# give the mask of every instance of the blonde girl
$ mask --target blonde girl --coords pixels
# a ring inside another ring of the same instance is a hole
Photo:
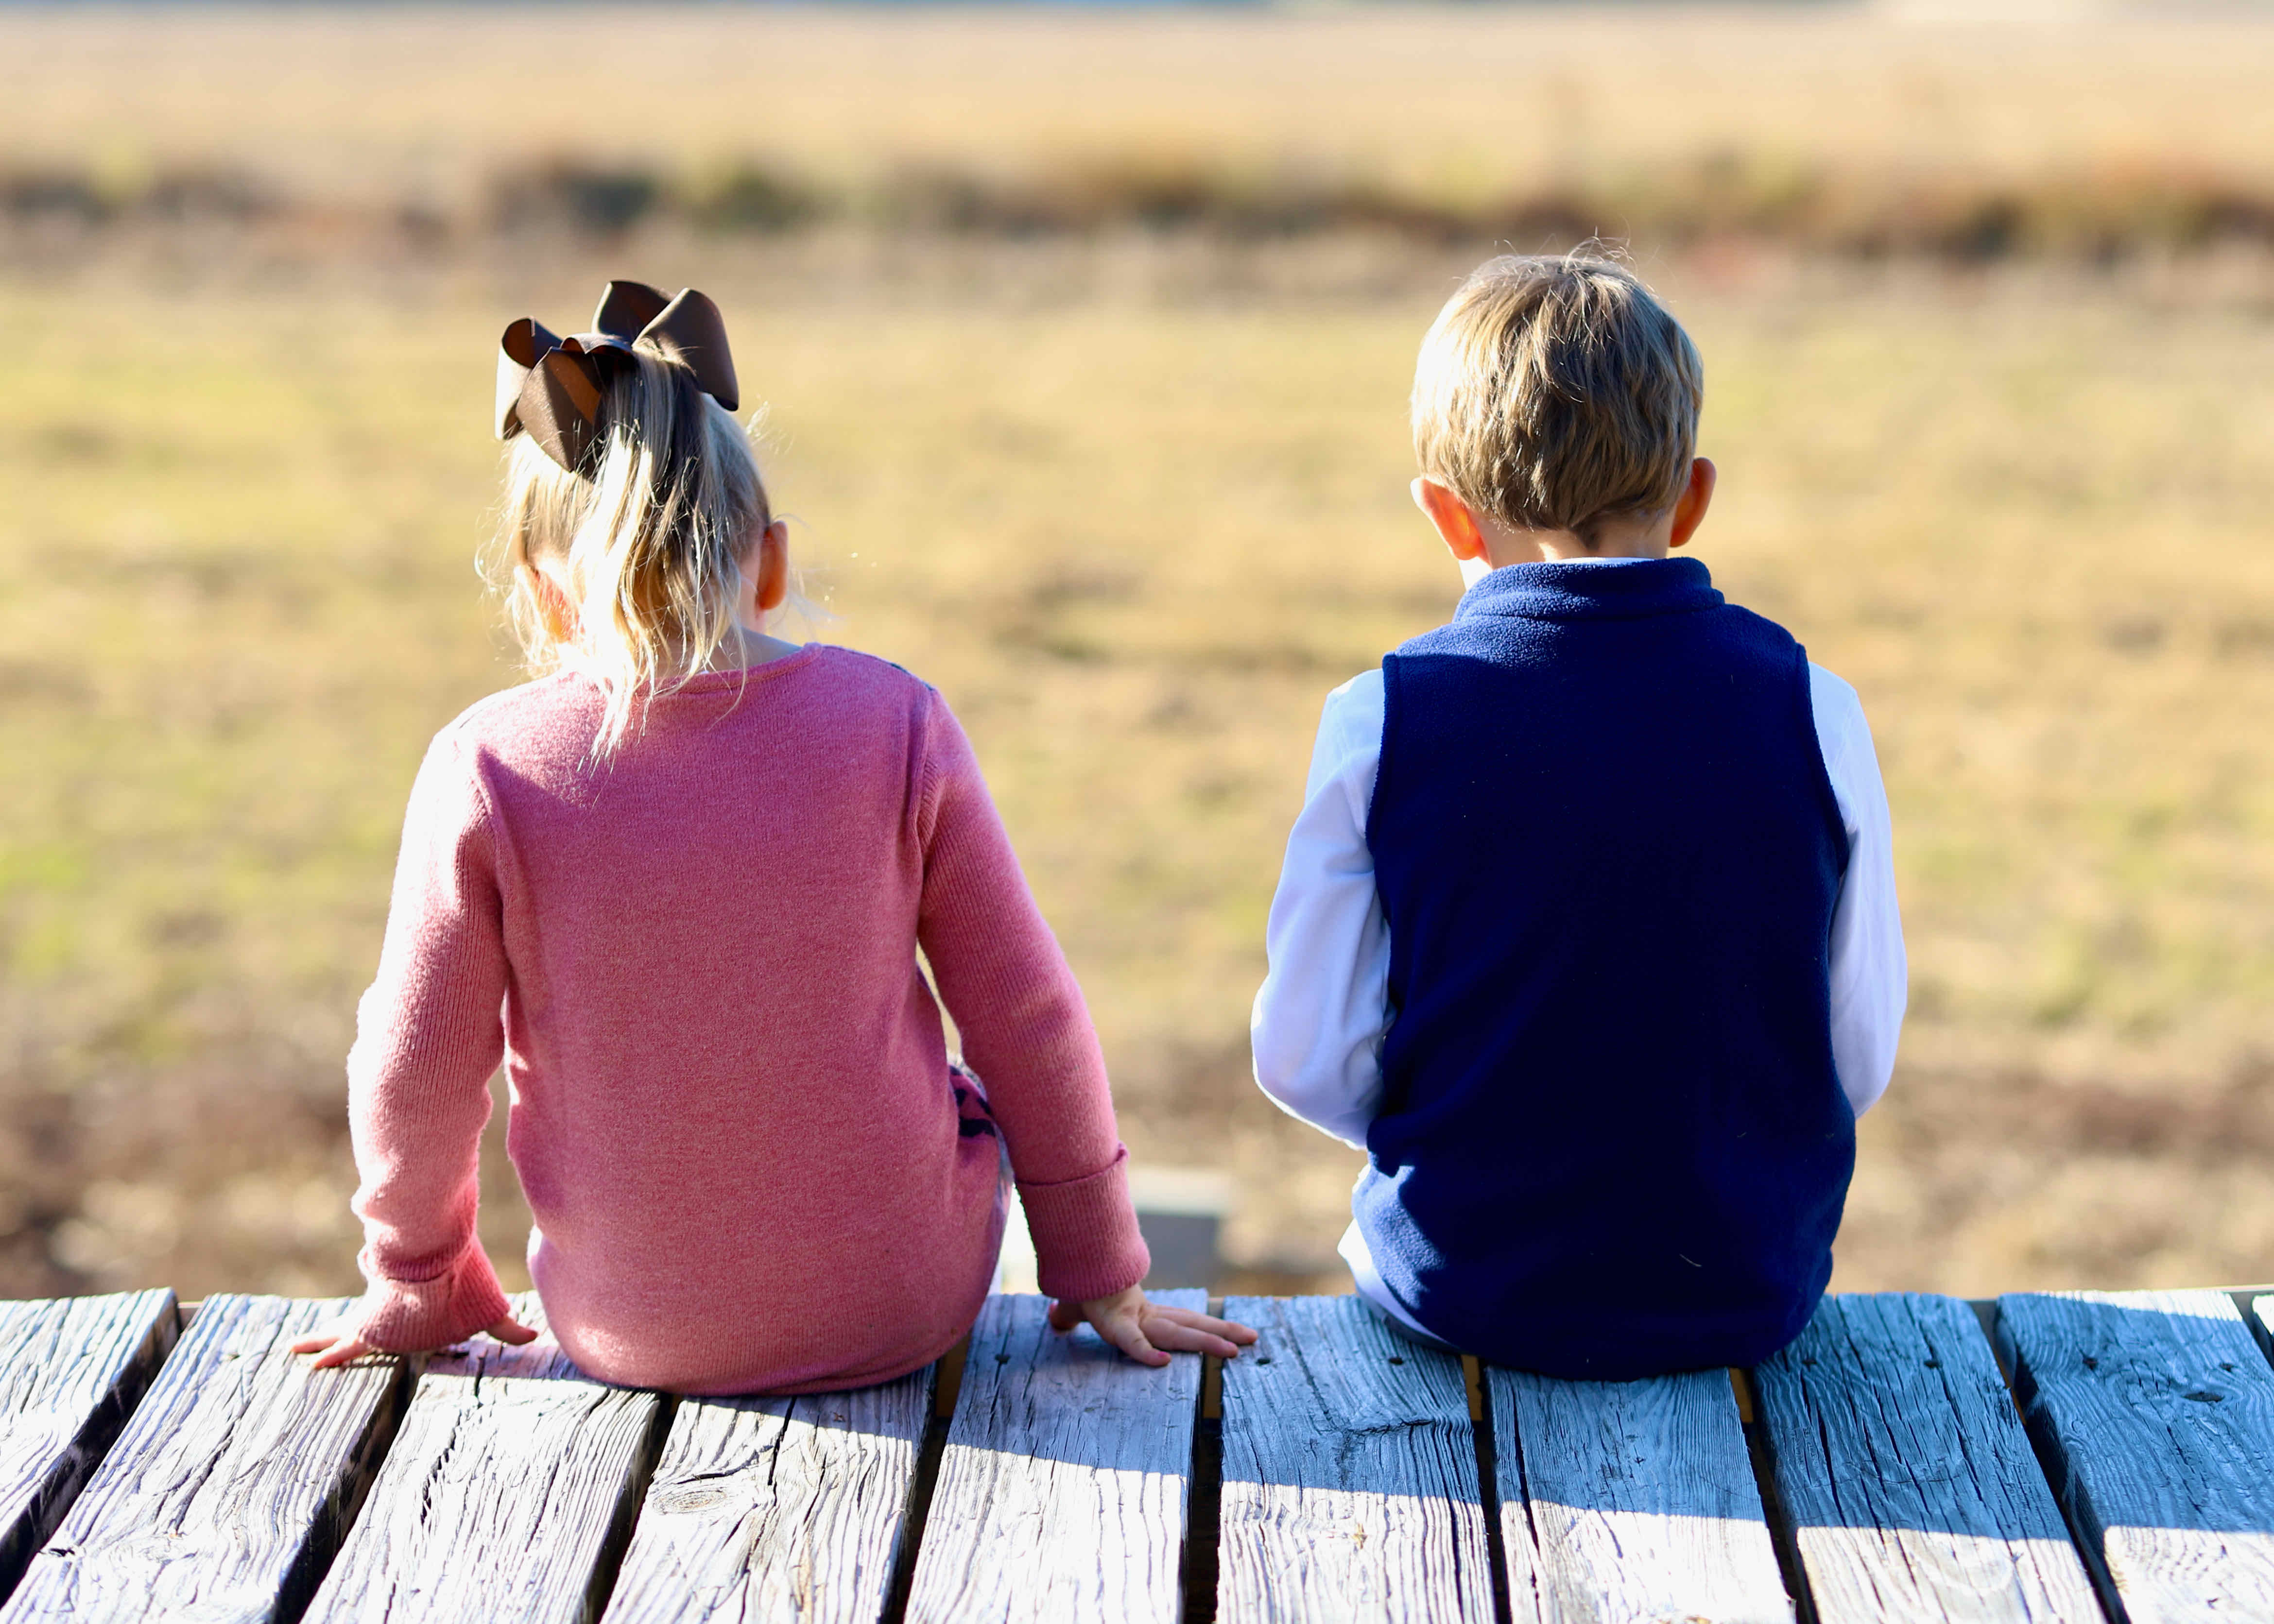
[[[367,1291],[343,1320],[298,1344],[320,1366],[492,1335],[525,1341],[476,1237],[477,1151],[501,1063],[512,1096],[507,1145],[536,1220],[528,1258],[552,1333],[579,1366],[604,1380],[690,1394],[789,1393],[878,1383],[931,1362],[966,1333],[990,1285],[1013,1177],[1060,1330],[1086,1320],[1135,1360],[1162,1365],[1174,1349],[1232,1356],[1251,1331],[1144,1298],[1146,1268],[1098,1045],[1077,985],[1028,891],[963,732],[936,690],[885,661],[766,631],[790,588],[787,530],[771,510],[745,432],[723,322],[709,298],[612,282],[588,333],[561,339],[523,320],[501,341],[497,432],[510,444],[501,546],[534,680],[478,703],[435,737],[413,786],[380,971],[363,1003],[348,1071]],[[921,947],[977,1077],[951,1064]]]

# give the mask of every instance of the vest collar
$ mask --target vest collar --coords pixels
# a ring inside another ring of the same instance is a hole
[[[1711,583],[1709,570],[1696,558],[1665,558],[1511,565],[1491,571],[1466,590],[1455,608],[1455,621],[1479,616],[1554,620],[1599,618],[1624,619],[1699,611],[1721,606],[1726,599]]]

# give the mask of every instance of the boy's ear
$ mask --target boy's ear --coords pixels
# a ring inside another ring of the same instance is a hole
[[[1698,456],[1691,464],[1689,481],[1676,502],[1668,543],[1669,550],[1681,548],[1690,539],[1705,518],[1718,482],[1718,471],[1712,461]]]
[[[1463,562],[1485,557],[1487,545],[1472,509],[1452,489],[1426,475],[1414,478],[1410,490],[1416,505],[1427,515],[1455,558]]]

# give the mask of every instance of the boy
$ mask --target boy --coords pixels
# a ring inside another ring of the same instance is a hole
[[[1613,263],[1577,256],[1493,259],[1453,296],[1424,341],[1414,385],[1415,496],[1470,583],[1451,620],[1330,694],[1268,929],[1269,970],[1253,1015],[1256,1080],[1284,1109],[1369,1152],[1342,1248],[1362,1295],[1407,1336],[1555,1376],[1618,1380],[1688,1368],[1754,1365],[1798,1335],[1823,1290],[1854,1156],[1854,1119],[1886,1088],[1907,992],[1884,790],[1857,697],[1774,624],[1725,602],[1699,562],[1668,556],[1695,535],[1714,492],[1714,465],[1694,455],[1703,369],[1688,335],[1634,275]]]

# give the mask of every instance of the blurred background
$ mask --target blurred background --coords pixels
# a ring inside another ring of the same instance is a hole
[[[472,562],[497,492],[489,419],[496,334],[521,313],[573,331],[612,274],[718,297],[826,638],[886,655],[937,683],[971,730],[1033,883],[1092,997],[1138,1163],[1216,1175],[1225,1286],[1329,1289],[1356,1154],[1277,1114],[1248,1082],[1245,1033],[1268,904],[1324,692],[1450,612],[1458,577],[1410,506],[1404,398],[1420,334],[1462,274],[1490,252],[1618,239],[1699,342],[1721,492],[1698,549],[1732,596],[1781,620],[1863,693],[1891,792],[1914,981],[1901,1071],[1868,1118],[1835,1282],[1842,1289],[2206,1284],[2274,1275],[2274,7],[1787,3],[1751,7],[1603,4],[1156,7],[0,6],[0,1292],[354,1289],[342,1061],[378,948],[403,800],[425,739],[471,701],[516,679]],[[512,1286],[526,1221],[492,1128],[483,1229]]]

